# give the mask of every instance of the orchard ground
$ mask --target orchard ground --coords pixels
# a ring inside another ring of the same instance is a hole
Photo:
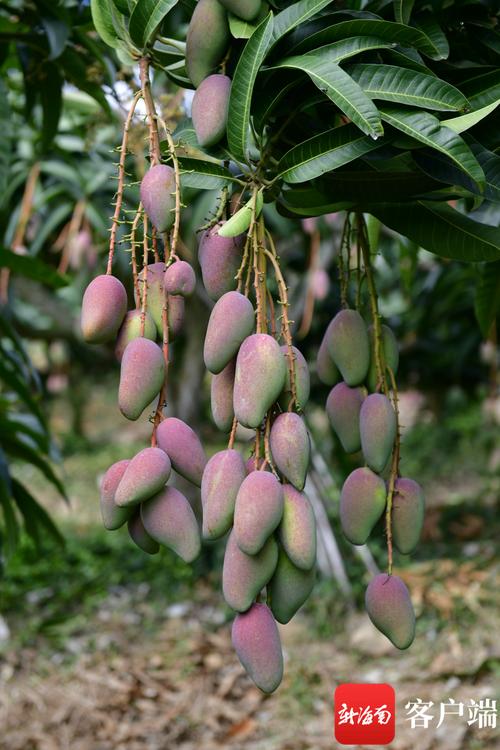
[[[468,716],[446,716],[438,730],[440,702],[498,699],[499,661],[495,551],[494,503],[499,494],[500,455],[494,450],[495,404],[468,401],[458,392],[449,395],[445,415],[438,419],[422,407],[404,443],[408,474],[418,472],[426,491],[428,508],[423,541],[414,559],[397,568],[409,585],[419,617],[416,641],[409,651],[399,653],[372,626],[365,615],[342,598],[333,580],[320,580],[310,602],[290,624],[280,628],[285,652],[285,679],[275,695],[265,697],[245,675],[229,643],[231,614],[221,598],[219,577],[221,544],[208,549],[191,569],[166,551],[149,558],[132,545],[125,530],[108,534],[100,528],[96,480],[111,462],[131,455],[146,444],[149,423],[127,423],[117,414],[112,381],[94,390],[86,412],[86,441],[68,435],[68,405],[62,397],[55,401],[51,420],[64,452],[64,469],[71,505],[66,508],[34,471],[24,468],[24,479],[33,485],[57,519],[67,541],[64,549],[45,544],[39,552],[26,542],[8,564],[1,584],[2,618],[0,622],[0,750],[187,750],[229,747],[255,750],[308,750],[333,747],[333,691],[342,682],[388,682],[395,686],[398,712],[395,750],[497,748],[499,731],[466,724]],[[428,729],[412,729],[405,710],[407,701],[434,701],[434,718]],[[356,604],[360,605],[368,576],[346,559]],[[329,510],[335,525],[338,498],[332,498]],[[374,544],[374,555],[383,563],[382,541]]]

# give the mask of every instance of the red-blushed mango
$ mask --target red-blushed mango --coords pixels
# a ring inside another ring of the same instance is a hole
[[[248,555],[239,548],[233,529],[227,540],[224,559],[222,579],[223,595],[226,602],[232,609],[241,612],[248,610],[255,598],[271,578],[275,570],[278,557],[278,545],[273,537],[269,538],[260,552],[255,555]]]
[[[150,536],[145,529],[141,517],[139,508],[134,509],[134,514],[128,522],[128,530],[131,538],[137,546],[145,552],[152,555],[158,553],[159,549],[159,544],[153,539]]]
[[[118,333],[115,349],[115,355],[120,363],[125,349],[132,340],[141,336],[141,311],[136,309],[128,312]],[[157,331],[155,324],[151,316],[146,312],[145,314],[144,337],[153,341],[156,339]]]
[[[348,386],[359,386],[365,379],[368,372],[370,357],[368,332],[364,321],[360,314],[354,310],[348,309],[339,311],[332,321],[328,339],[329,353]]]
[[[173,168],[167,165],[158,164],[151,167],[143,177],[140,187],[140,196],[145,211],[151,222],[158,232],[166,232],[173,226],[175,217],[175,173]]]
[[[375,626],[381,632],[398,648],[403,650],[409,647],[414,640],[415,632],[415,616],[409,592],[403,581],[398,576],[381,573],[373,578],[367,588],[365,596],[365,604],[368,615]]]
[[[230,12],[236,16],[246,21],[252,21],[257,17],[262,6],[261,0],[220,0],[221,4]]]
[[[282,519],[284,502],[283,487],[273,474],[265,471],[256,470],[246,476],[240,486],[237,494],[234,512],[234,534],[238,545],[242,551],[249,555],[255,555],[261,550],[267,540],[278,526]]]
[[[308,598],[314,586],[316,574],[314,566],[308,570],[301,569],[294,565],[282,549],[280,551],[276,570],[267,588],[270,605],[273,614],[277,621],[283,624],[288,623]]]
[[[156,343],[142,336],[131,341],[125,349],[121,363],[121,367],[118,400],[120,410],[125,417],[131,420],[137,420],[144,410],[159,393],[163,385],[165,377],[165,363],[162,350]]]
[[[316,558],[316,523],[314,513],[308,497],[290,484],[284,484],[283,488],[284,494],[284,504],[283,517],[278,530],[279,539],[287,555],[295,566],[302,570],[310,570],[314,565]]]
[[[203,514],[203,528],[202,532],[205,539],[216,539],[224,535],[231,527],[233,522],[234,510],[237,495],[241,485],[246,476],[245,464],[241,455],[237,450],[228,449],[219,452],[212,456],[206,464],[201,483],[201,495]]]
[[[225,136],[228,114],[229,99],[231,87],[231,80],[227,75],[214,74],[204,79],[197,89],[193,97],[191,115],[197,139],[200,146],[205,147],[215,145]]]
[[[187,563],[191,562],[199,555],[201,547],[200,536],[196,518],[189,502],[181,492],[173,487],[167,486],[158,494],[141,504],[141,517],[145,530],[155,541],[173,551]]]
[[[153,447],[148,447],[136,454],[130,462],[119,484],[115,494],[115,503],[121,507],[133,506],[151,497],[162,489],[168,480],[171,472],[171,463],[167,454],[159,448]]]
[[[327,328],[325,332],[317,354],[316,363],[316,369],[318,377],[323,384],[331,386],[335,385],[340,379],[340,373],[330,354],[329,345],[329,339],[331,332],[333,320]]]
[[[124,319],[127,309],[127,294],[124,286],[117,278],[111,275],[99,275],[88,284],[83,296],[81,318],[81,327],[84,340],[88,343],[99,344],[108,342],[115,337]]]
[[[196,278],[195,273],[191,265],[185,261],[179,260],[168,267],[165,272],[164,279],[164,287],[166,292],[170,295],[179,295],[183,297],[188,297],[193,294],[196,284]]]
[[[266,693],[272,693],[280,685],[283,675],[283,657],[279,632],[272,613],[265,604],[255,603],[247,612],[237,615],[232,625],[232,644],[242,665],[249,676],[259,689]]]
[[[255,428],[260,425],[269,408],[274,404],[284,387],[286,375],[286,364],[279,345],[273,337],[267,334],[254,334],[247,337],[243,342],[237,354],[233,398],[234,411],[236,419],[246,427]]]
[[[394,544],[401,554],[409,554],[414,551],[420,538],[424,520],[425,503],[423,490],[417,482],[408,478],[398,478],[395,483],[392,506],[392,535]]]
[[[367,541],[373,528],[383,513],[386,505],[386,489],[385,482],[370,469],[365,466],[354,470],[346,479],[342,488],[340,500],[340,518],[342,530],[345,536],[352,544],[361,545]]]
[[[218,235],[218,231],[223,223],[218,223],[212,228],[204,232],[201,236],[198,251],[198,258],[202,274],[203,283],[209,297],[216,301],[224,294],[235,289],[237,284],[236,276],[242,260],[242,251],[245,238],[244,233],[235,237],[225,238]]]
[[[353,453],[361,450],[360,424],[360,414],[361,406],[366,395],[363,388],[359,387],[351,388],[341,381],[331,390],[326,403],[326,411],[332,427],[337,435],[346,453]]]
[[[369,395],[363,402],[360,412],[360,433],[363,455],[368,466],[377,472],[382,472],[390,457],[396,436],[397,428],[396,414],[389,398],[383,394],[375,393]]]
[[[292,350],[294,362],[295,385],[297,400],[296,407],[302,410],[308,401],[310,393],[310,378],[308,366],[306,361],[300,350],[292,345]],[[288,346],[284,344],[281,348],[285,359],[286,369],[285,385],[279,400],[280,404],[285,411],[288,407],[292,396],[289,361],[288,356]]]
[[[198,0],[189,24],[186,42],[186,67],[188,75],[195,87],[199,86],[206,77],[213,73],[224,57],[230,41],[230,35],[226,9],[216,0]]]
[[[201,486],[202,477],[207,461],[205,452],[199,438],[189,425],[176,417],[168,417],[161,422],[157,430],[157,438],[158,446],[168,454],[174,470],[197,486]]]
[[[147,280],[147,310],[155,322],[159,338],[163,340],[163,323],[162,319],[165,302],[165,290],[164,285],[165,267],[164,263],[159,262],[147,265],[147,273],[146,275],[143,268],[139,274],[139,285],[142,292],[145,276]],[[179,334],[182,329],[184,318],[184,311],[185,305],[184,298],[180,295],[168,295],[167,314],[170,341],[173,341]]]
[[[303,419],[297,414],[293,412],[286,412],[279,415],[273,423],[270,434],[270,447],[274,463],[279,472],[293,485],[301,491],[304,486],[310,458],[310,438]]]
[[[132,513],[131,509],[118,507],[115,502],[115,493],[117,488],[126,469],[130,462],[129,460],[121,460],[111,465],[106,472],[103,477],[100,484],[100,507],[103,524],[107,530],[114,530],[120,528],[130,517]]]
[[[219,373],[212,376],[211,385],[211,408],[213,420],[218,429],[224,432],[230,432],[234,419],[233,396],[235,370],[235,358]]]
[[[213,308],[209,320],[204,345],[204,359],[207,369],[214,374],[220,373],[233,358],[236,354],[242,343],[253,330],[255,322],[254,309],[248,298],[236,291],[231,291],[223,295],[216,303]]]
[[[393,373],[396,374],[399,363],[399,351],[397,341],[393,332],[388,326],[382,324],[381,328],[383,353],[386,366],[390,367]],[[372,392],[376,390],[377,384],[377,375],[375,357],[375,341],[373,325],[369,325],[368,330],[370,345],[370,365],[366,381],[368,389]]]

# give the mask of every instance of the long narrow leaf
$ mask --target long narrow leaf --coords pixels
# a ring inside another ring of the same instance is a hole
[[[151,40],[154,33],[167,14],[176,4],[178,0],[137,0],[131,15],[129,25],[129,31],[132,41],[136,44],[139,49],[143,49]]]

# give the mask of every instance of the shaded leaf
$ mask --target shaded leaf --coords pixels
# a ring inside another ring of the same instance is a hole
[[[24,525],[27,533],[33,540],[39,549],[43,540],[40,536],[40,531],[43,530],[59,544],[64,546],[64,539],[59,530],[43,507],[37,501],[22,483],[15,479],[12,479],[12,493],[24,521]]]
[[[4,248],[0,248],[0,267],[8,268],[13,272],[32,279],[51,287],[55,289],[66,286],[71,282],[69,278],[61,274],[38,258],[25,255],[20,255]]]
[[[403,24],[408,24],[410,20],[412,10],[414,4],[414,0],[394,0],[394,10],[395,18],[396,22]]]
[[[225,186],[234,179],[230,172],[224,167],[216,163],[199,159],[182,157],[178,159],[181,172],[181,178],[183,186],[198,189],[219,189]]]
[[[139,49],[143,49],[151,40],[156,30],[170,10],[176,5],[177,0],[137,0],[131,15],[129,25],[129,31],[132,41],[136,44]]]
[[[328,5],[330,4],[331,0],[299,0],[299,2],[294,3],[276,15],[274,24],[271,44],[273,45],[286,34],[313,16]]]
[[[489,263],[479,269],[479,274],[476,286],[475,303],[475,313],[483,336],[487,338],[490,333],[492,325],[500,313],[500,261]]]

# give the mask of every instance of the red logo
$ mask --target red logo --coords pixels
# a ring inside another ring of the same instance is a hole
[[[340,744],[351,745],[386,745],[393,741],[395,734],[395,693],[393,687],[387,684],[342,684],[336,688],[334,697],[335,737]]]

